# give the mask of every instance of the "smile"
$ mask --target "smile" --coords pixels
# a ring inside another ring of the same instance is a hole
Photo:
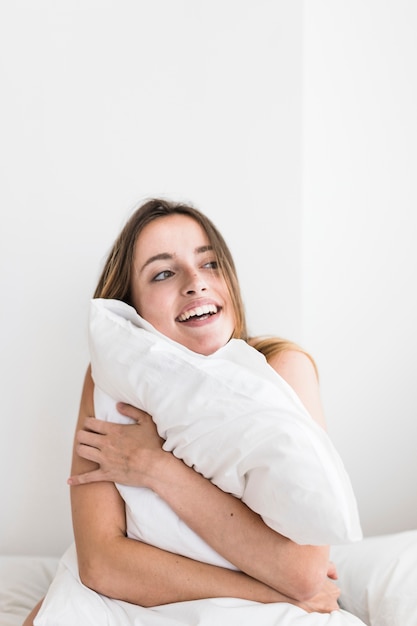
[[[179,322],[184,322],[192,318],[198,317],[199,318],[208,315],[212,315],[218,313],[218,307],[213,304],[206,304],[189,310],[183,313],[177,318]]]

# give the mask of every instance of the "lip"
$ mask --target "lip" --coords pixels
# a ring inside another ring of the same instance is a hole
[[[222,311],[222,306],[218,303],[212,299],[204,298],[196,299],[189,302],[187,304],[179,313],[175,320],[175,321],[179,322],[179,318],[184,314],[193,309],[206,305],[214,305],[217,309],[216,315]]]

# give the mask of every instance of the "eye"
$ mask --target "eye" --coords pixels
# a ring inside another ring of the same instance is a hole
[[[153,277],[152,281],[154,281],[156,282],[165,280],[173,275],[173,272],[170,270],[164,270],[160,272],[155,276]]]
[[[218,268],[218,263],[215,259],[204,264],[203,267],[206,268],[214,270],[217,270]]]

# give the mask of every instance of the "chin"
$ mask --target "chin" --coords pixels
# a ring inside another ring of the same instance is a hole
[[[198,344],[191,348],[190,349],[197,353],[205,356],[209,356],[215,353],[227,343],[227,341],[221,343],[217,342],[214,343]]]

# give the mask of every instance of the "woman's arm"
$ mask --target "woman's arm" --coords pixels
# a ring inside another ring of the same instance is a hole
[[[73,484],[94,480],[110,480],[149,487],[164,498],[183,520],[216,550],[249,576],[286,595],[301,600],[313,597],[322,590],[328,567],[328,551],[327,547],[299,546],[268,528],[261,519],[239,500],[223,492],[169,453],[163,451],[153,423],[148,416],[142,414],[140,426],[126,427],[91,419],[87,426],[91,429],[94,422],[97,434],[80,430],[77,436],[76,450],[83,458],[74,454],[73,474],[91,473],[73,480]],[[125,545],[133,543],[125,538],[124,504],[113,484],[102,482],[85,485],[72,491],[74,525],[82,575],[87,583],[109,595],[118,595],[114,575],[114,559],[119,557],[122,564],[116,578],[129,576],[122,555]],[[229,590],[224,586],[224,577],[242,584],[242,575],[216,568],[214,577],[212,567],[175,556],[171,570],[172,554],[139,544],[146,565],[142,564],[146,587],[140,587],[146,598],[152,597],[151,603],[184,599],[180,592],[188,599],[213,595],[231,595],[247,597],[246,593],[260,590],[253,582],[245,579],[245,591]],[[84,424],[84,416],[93,414],[92,390],[93,385],[89,373],[86,378],[80,413],[79,427]],[[135,569],[140,563],[139,549],[135,543],[126,548],[127,563]],[[184,585],[184,579],[177,570],[180,561],[185,580],[191,580],[187,568],[191,568],[199,579],[195,581],[197,596],[193,596],[194,591]],[[122,440],[130,440],[134,428],[139,439],[126,453],[121,452]],[[105,540],[106,547],[114,536],[115,528],[123,546],[99,551]],[[112,450],[114,459],[111,464],[113,475],[105,474],[103,459],[110,458]],[[153,576],[159,580],[164,575],[168,577],[170,584],[157,584],[157,591],[151,583]],[[166,594],[167,599],[153,599],[151,590]],[[95,529],[92,538],[87,530],[92,520]],[[114,466],[118,464],[124,480],[118,478]],[[96,471],[93,462],[100,462],[101,469]],[[208,573],[207,587],[202,570]],[[212,589],[215,582],[219,582],[220,589]],[[127,429],[131,429],[129,436],[122,438]],[[101,510],[101,503],[105,503],[105,516]],[[120,588],[126,592],[126,584],[121,582]],[[143,598],[136,598],[135,602],[146,603]],[[173,597],[168,593],[171,584]],[[129,415],[129,408],[125,408],[124,413]],[[160,570],[158,564],[163,559]]]

